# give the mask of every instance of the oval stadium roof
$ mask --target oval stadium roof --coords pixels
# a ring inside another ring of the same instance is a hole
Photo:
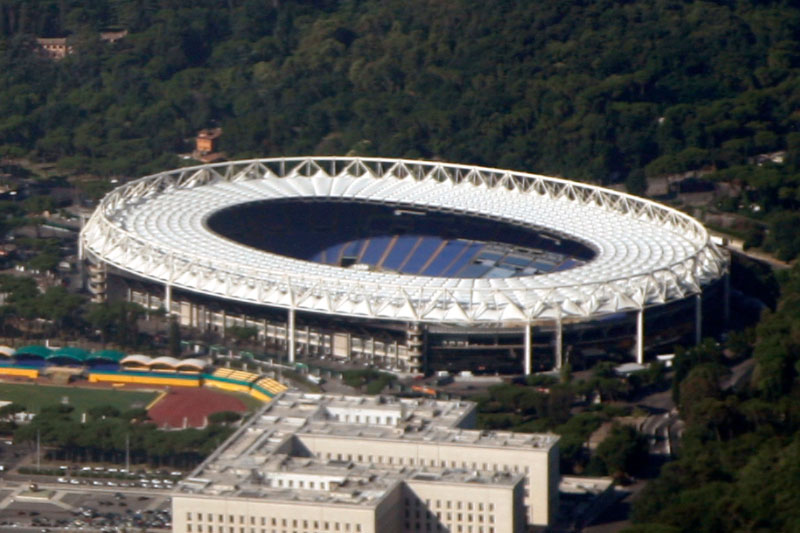
[[[251,303],[334,315],[420,322],[495,323],[594,317],[658,305],[700,293],[703,286],[723,277],[728,267],[728,256],[714,245],[704,227],[683,212],[648,200],[596,186],[522,172],[428,161],[341,157],[302,157],[239,161],[177,169],[134,180],[108,193],[81,232],[81,243],[90,256],[133,275],[205,295]],[[361,201],[471,215],[529,228],[546,228],[550,233],[584,241],[597,252],[594,258],[579,267],[537,275],[484,279],[434,277],[385,271],[373,272],[294,259],[248,247],[210,231],[204,221],[214,212],[244,203],[307,198]]]

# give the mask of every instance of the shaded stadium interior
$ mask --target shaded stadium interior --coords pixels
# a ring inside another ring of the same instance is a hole
[[[209,229],[236,242],[262,250],[292,258],[344,267],[363,264],[371,270],[437,277],[468,278],[493,278],[536,275],[564,270],[584,264],[596,255],[589,244],[542,229],[470,215],[451,213],[414,206],[392,205],[351,201],[333,201],[319,198],[263,201],[241,204],[215,212],[205,220]]]

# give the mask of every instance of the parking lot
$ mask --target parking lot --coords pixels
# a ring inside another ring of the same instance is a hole
[[[127,529],[169,530],[171,526],[170,500],[166,491],[152,494],[133,493],[90,488],[60,487],[56,484],[43,484],[38,487],[44,501],[32,501],[31,493],[23,483],[11,490],[0,491],[3,500],[0,504],[0,529],[34,527],[56,531],[63,528],[115,532]]]
[[[178,471],[132,467],[130,473],[121,465],[98,464],[86,465],[41,462],[38,467],[34,450],[29,446],[0,442],[0,458],[4,467],[0,474],[0,531],[49,531],[53,533],[60,531],[114,532],[129,531],[170,531],[171,524],[169,491],[185,473]]]

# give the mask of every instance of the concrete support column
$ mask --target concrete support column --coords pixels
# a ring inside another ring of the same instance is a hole
[[[644,309],[640,309],[637,313],[636,328],[636,362],[639,364],[644,364]]]
[[[560,317],[558,317],[555,322],[555,365],[556,369],[561,369],[563,365],[563,327],[562,322]]]
[[[295,311],[293,308],[289,308],[288,313],[287,331],[286,329],[287,342],[288,358],[289,363],[295,363]]]
[[[702,295],[699,293],[695,295],[695,344],[699,345],[702,339]]]
[[[531,323],[526,323],[524,330],[524,352],[523,356],[524,360],[524,374],[529,376],[532,372],[532,367],[531,362],[532,356],[531,343],[532,345],[531,332]]]
[[[171,316],[172,298],[172,289],[170,284],[165,284],[165,297],[164,301],[166,314]]]

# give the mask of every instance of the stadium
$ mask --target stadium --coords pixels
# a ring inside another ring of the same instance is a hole
[[[224,337],[231,326],[254,327],[265,349],[283,353],[293,363],[297,357],[318,356],[348,359],[409,372],[454,371],[525,373],[561,366],[566,360],[618,351],[643,362],[646,354],[697,341],[705,328],[723,320],[727,313],[729,259],[699,222],[679,211],[651,201],[596,186],[522,172],[440,162],[352,157],[300,157],[237,161],[183,168],[144,177],[121,186],[106,195],[80,234],[80,253],[89,263],[89,287],[96,301],[122,297],[151,309],[164,308],[187,328]]]

